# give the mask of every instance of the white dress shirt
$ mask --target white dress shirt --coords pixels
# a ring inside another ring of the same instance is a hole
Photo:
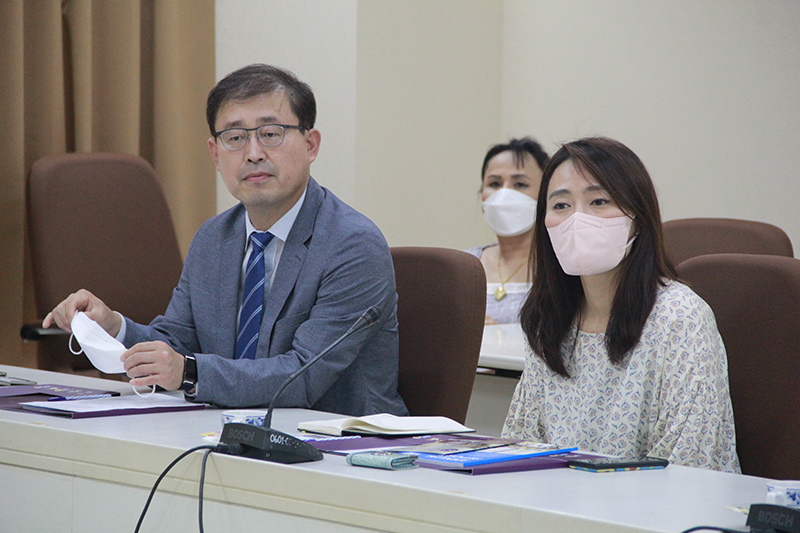
[[[268,297],[285,243],[299,213],[306,195],[305,190],[301,197],[290,210],[266,231],[272,234],[273,238],[264,249],[265,273],[264,302]],[[253,247],[250,236],[254,232],[258,232],[250,220],[249,215],[245,218],[246,230],[245,256],[242,265],[239,290],[238,305],[241,309],[247,264]],[[237,330],[238,328],[238,314],[237,316]]]

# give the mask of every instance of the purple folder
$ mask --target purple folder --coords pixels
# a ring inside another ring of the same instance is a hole
[[[14,411],[25,411],[19,404],[26,402],[43,401],[56,397],[65,397],[83,396],[105,394],[112,396],[119,396],[119,392],[53,384],[42,384],[38,385],[22,385],[16,386],[0,387],[0,409]]]

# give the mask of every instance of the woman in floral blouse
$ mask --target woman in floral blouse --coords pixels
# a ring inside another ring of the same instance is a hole
[[[563,145],[546,165],[539,194],[531,268],[534,284],[521,312],[522,327],[532,348],[505,423],[504,436],[576,446],[584,450],[629,457],[648,456],[667,458],[671,463],[739,473],[725,350],[710,307],[688,287],[677,281],[677,274],[664,249],[659,208],[653,183],[640,159],[621,143],[605,138],[588,138]]]

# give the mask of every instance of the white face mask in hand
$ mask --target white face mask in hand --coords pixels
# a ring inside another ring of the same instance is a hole
[[[499,236],[507,237],[520,235],[532,229],[535,221],[537,201],[529,196],[514,190],[506,188],[502,188],[491,195],[482,203],[484,218],[491,229]]]
[[[127,350],[123,344],[111,336],[99,325],[82,312],[77,312],[72,319],[70,326],[72,330],[69,343],[69,349],[73,354],[78,355],[83,351],[96,369],[108,374],[122,374],[126,373],[120,357]],[[72,342],[73,337],[77,340],[82,350],[73,351]],[[139,394],[134,386],[133,391]],[[156,389],[154,386],[151,393]]]

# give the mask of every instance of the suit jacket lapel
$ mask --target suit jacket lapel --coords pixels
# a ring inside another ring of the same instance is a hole
[[[264,353],[271,340],[272,331],[276,321],[287,302],[288,297],[295,285],[307,252],[307,242],[313,233],[317,213],[323,198],[322,188],[310,177],[303,205],[287,238],[269,296],[266,302],[259,334],[259,353]]]
[[[241,212],[222,240],[221,245],[218,277],[219,297],[216,304],[218,312],[214,318],[215,338],[219,343],[219,349],[213,353],[217,353],[225,357],[234,358],[239,294],[241,273],[245,250],[245,223],[244,218],[246,212],[242,206]]]

